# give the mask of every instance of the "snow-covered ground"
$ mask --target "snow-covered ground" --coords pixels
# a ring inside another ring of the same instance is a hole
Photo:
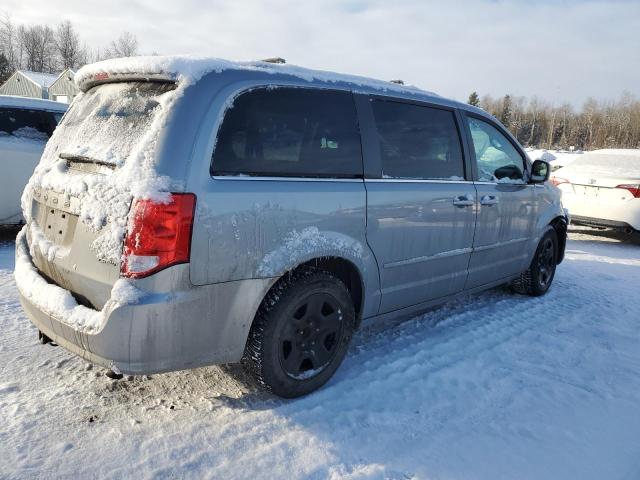
[[[10,240],[0,240],[0,478],[300,478],[485,479],[639,479],[640,470],[640,245],[586,232],[572,233],[565,262],[560,266],[553,289],[543,298],[516,296],[501,288],[447,305],[420,318],[386,328],[359,332],[343,366],[325,388],[305,398],[286,402],[255,391],[217,367],[112,382],[98,369],[59,348],[37,344],[36,331],[21,311],[12,274],[14,246]]]

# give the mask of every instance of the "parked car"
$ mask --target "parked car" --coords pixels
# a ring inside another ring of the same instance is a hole
[[[562,190],[563,203],[570,213],[573,224],[610,228],[631,233],[640,231],[640,149],[605,149],[585,153],[580,159],[558,171],[553,173],[552,182]]]
[[[25,311],[46,340],[50,339],[88,360],[124,374],[147,374],[220,363],[243,362],[260,384],[280,396],[294,397],[308,393],[324,384],[341,364],[354,331],[365,322],[413,316],[462,294],[510,283],[517,292],[540,296],[548,290],[565,252],[566,222],[558,190],[547,183],[550,165],[540,160],[531,164],[521,146],[497,120],[479,109],[423,91],[386,82],[261,62],[241,63],[156,57],[110,61],[85,68],[76,77],[84,94],[76,100],[52,138],[25,194],[25,215],[30,221],[17,241],[16,278]]]
[[[0,167],[3,173],[0,179],[0,226],[17,225],[23,222],[23,218],[20,203],[21,194],[41,156],[47,141],[67,108],[66,104],[50,101],[30,98],[0,95]]]

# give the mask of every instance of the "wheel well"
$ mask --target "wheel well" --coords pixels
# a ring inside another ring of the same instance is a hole
[[[298,266],[294,271],[300,268],[309,267],[314,267],[329,272],[338,278],[344,283],[348,290],[352,299],[356,315],[357,323],[359,327],[363,305],[364,296],[363,295],[363,283],[359,272],[356,266],[351,262],[342,258],[336,257],[323,257],[311,260]]]
[[[566,244],[567,234],[567,223],[565,217],[557,217],[551,221],[550,224],[556,232],[558,240],[558,255],[557,264],[559,264],[563,261],[564,257]]]

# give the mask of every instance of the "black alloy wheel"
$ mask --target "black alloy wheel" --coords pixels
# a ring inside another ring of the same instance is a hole
[[[304,267],[282,277],[266,296],[251,327],[242,362],[262,387],[282,397],[293,398],[307,394],[319,388],[328,381],[338,368],[345,356],[355,328],[355,311],[350,292],[342,281],[329,272],[311,267]]]
[[[538,275],[538,280],[540,288],[547,289],[550,285],[555,273],[556,265],[556,253],[555,245],[551,236],[546,236],[542,241],[539,249],[537,253]]]
[[[328,293],[314,293],[305,298],[296,308],[289,321],[284,328],[281,342],[280,357],[281,366],[288,375],[295,379],[310,378],[318,374],[330,364],[337,352],[343,328],[343,314],[337,300]]]

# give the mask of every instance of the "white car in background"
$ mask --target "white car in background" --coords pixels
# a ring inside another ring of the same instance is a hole
[[[532,149],[530,148],[526,150],[529,157],[532,161],[539,159],[545,161],[550,164],[552,172],[569,165],[582,157],[583,152],[579,150],[574,151],[560,150],[551,151],[543,149]]]
[[[20,202],[22,193],[27,183],[40,159],[46,144],[53,131],[67,109],[69,105],[63,103],[31,98],[0,95],[0,172],[0,226],[18,225],[24,222],[22,215]]]
[[[569,211],[572,223],[597,227],[606,227],[631,233],[640,231],[640,149],[605,149],[588,152],[569,165],[552,173],[551,182],[562,191],[562,203]]]

